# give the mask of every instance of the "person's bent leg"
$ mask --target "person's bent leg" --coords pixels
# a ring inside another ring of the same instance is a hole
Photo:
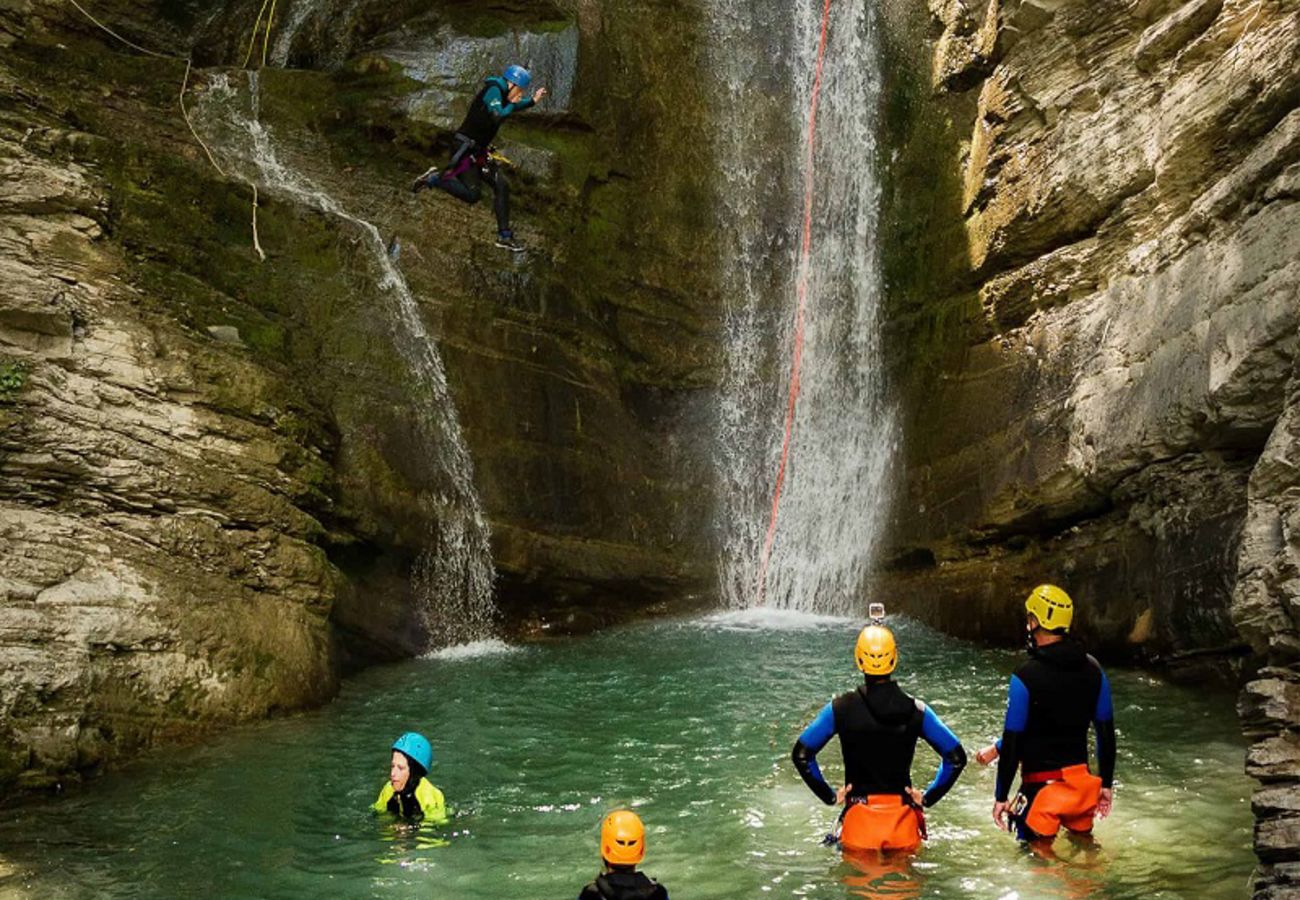
[[[476,204],[481,198],[481,188],[476,179],[472,179],[466,176],[458,177],[445,177],[436,182],[435,186],[456,198],[468,204]]]

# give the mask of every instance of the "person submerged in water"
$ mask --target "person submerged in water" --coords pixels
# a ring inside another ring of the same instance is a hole
[[[847,851],[882,850],[915,850],[926,836],[923,809],[933,806],[951,789],[967,762],[962,743],[928,705],[909,696],[891,679],[899,658],[893,632],[877,622],[883,619],[883,607],[873,604],[873,623],[862,630],[855,646],[855,659],[864,676],[864,684],[831,700],[798,737],[791,755],[794,766],[810,789],[828,805],[845,804],[838,843]],[[912,787],[910,769],[918,739],[924,739],[941,757],[940,769],[924,793]],[[845,767],[845,785],[837,791],[828,786],[817,765],[816,754],[838,734]]]
[[[636,869],[645,856],[645,828],[640,818],[632,811],[618,810],[609,814],[602,823],[600,843],[604,868],[601,874],[580,893],[578,900],[668,900],[667,889]]]
[[[397,739],[392,746],[389,783],[385,784],[372,808],[375,812],[389,812],[407,819],[422,818],[433,821],[446,820],[445,796],[425,778],[433,762],[432,748],[428,740],[418,733],[407,732]]]
[[[1026,627],[1030,659],[1011,676],[1002,740],[978,752],[977,759],[983,765],[999,759],[992,816],[999,829],[1015,831],[1018,840],[1051,842],[1062,826],[1075,835],[1090,835],[1095,819],[1104,818],[1111,812],[1116,749],[1113,704],[1108,679],[1096,660],[1069,634],[1073,617],[1073,601],[1065,591],[1053,585],[1039,585],[1026,600]],[[1090,724],[1096,731],[1099,777],[1089,771],[1087,737]],[[1021,785],[1015,801],[1008,800],[1012,782],[1019,768]]]
[[[469,204],[475,204],[481,199],[484,182],[492,188],[498,232],[495,246],[515,252],[522,252],[524,247],[515,237],[510,225],[508,184],[491,145],[502,123],[512,114],[528,109],[543,99],[548,91],[543,87],[537,88],[530,97],[525,95],[533,79],[528,70],[518,65],[509,65],[501,76],[489,77],[471,103],[465,118],[454,137],[455,146],[447,167],[432,167],[415,179],[411,186],[413,192],[436,187]]]

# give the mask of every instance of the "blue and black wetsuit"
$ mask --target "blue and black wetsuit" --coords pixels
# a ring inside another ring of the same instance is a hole
[[[935,805],[953,786],[966,763],[966,753],[957,737],[928,706],[904,693],[891,679],[870,679],[861,687],[831,700],[801,734],[792,751],[792,761],[809,788],[825,803],[833,806],[836,792],[825,782],[815,757],[833,735],[839,735],[845,770],[845,783],[852,785],[851,799],[862,799],[872,794],[905,794],[911,783],[911,768],[917,739],[924,739],[941,757],[940,769],[922,797],[925,808]]]
[[[483,86],[472,101],[465,118],[455,136],[456,145],[448,166],[430,181],[430,186],[439,188],[467,203],[476,203],[481,199],[483,181],[493,187],[494,209],[500,234],[510,236],[508,184],[499,167],[488,159],[488,150],[504,120],[514,113],[530,108],[535,102],[528,96],[514,103],[507,102],[510,84],[498,75],[486,79]]]
[[[1112,788],[1116,757],[1116,743],[1113,704],[1109,682],[1100,665],[1078,642],[1068,639],[1029,650],[1032,657],[1011,676],[1003,735],[998,744],[1000,752],[995,793],[996,801],[1007,801],[1018,768],[1022,769],[1022,791],[1030,801],[1036,790],[1025,787],[1025,780],[1088,763],[1087,733],[1090,724],[1095,729],[1099,773],[1102,788]]]

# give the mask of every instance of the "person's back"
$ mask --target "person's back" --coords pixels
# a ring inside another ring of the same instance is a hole
[[[903,691],[891,678],[899,658],[893,633],[878,622],[883,618],[883,607],[875,607],[872,624],[861,631],[853,654],[865,681],[858,688],[835,697],[801,733],[792,750],[792,763],[810,789],[827,805],[846,804],[840,821],[839,844],[845,850],[915,850],[926,836],[923,809],[934,805],[949,791],[967,761],[961,743],[933,711]],[[941,757],[940,769],[924,794],[912,786],[911,768],[918,739],[924,739]],[[845,785],[836,792],[822,777],[815,755],[835,736],[839,736],[845,769]]]
[[[835,698],[832,705],[836,733],[839,737],[845,769],[845,781],[853,786],[854,797],[876,794],[900,794],[911,785],[910,772],[917,740],[921,734],[924,718],[924,707],[907,694],[892,680],[866,683]]]
[[[667,889],[635,868],[643,861],[645,853],[645,828],[639,817],[629,810],[615,810],[602,821],[600,844],[604,869],[594,880],[582,889],[578,900],[668,900]]]
[[[668,894],[665,888],[641,872],[634,870],[615,870],[600,875],[591,883],[587,885],[579,896],[579,900],[668,900]]]
[[[1072,639],[1032,649],[1029,659],[1014,674],[1027,688],[1031,700],[1022,741],[1021,760],[1024,771],[1028,773],[1061,769],[1088,761],[1088,734],[1102,687],[1102,671],[1096,660],[1086,653],[1082,645]]]
[[[998,759],[992,818],[1001,829],[1014,831],[1024,841],[1051,840],[1062,827],[1077,835],[1091,834],[1095,819],[1108,816],[1112,803],[1116,746],[1112,697],[1104,670],[1071,635],[1075,604],[1066,591],[1052,584],[1036,586],[1025,602],[1030,659],[1018,668],[1010,680],[1003,736],[998,743],[981,751],[978,758],[982,764]],[[1099,774],[1095,776],[1088,767],[1088,727],[1096,730]],[[1009,796],[1017,771],[1020,775],[1019,791],[1014,803]]]

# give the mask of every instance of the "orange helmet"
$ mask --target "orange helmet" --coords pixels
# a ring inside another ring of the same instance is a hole
[[[636,865],[643,860],[645,853],[645,828],[640,818],[634,813],[628,810],[617,810],[606,816],[602,824],[601,833],[601,853],[603,861],[612,865]]]
[[[890,630],[880,625],[869,625],[863,629],[858,638],[855,649],[855,657],[858,668],[865,674],[873,676],[883,676],[893,672],[897,664],[898,656],[894,636]]]

